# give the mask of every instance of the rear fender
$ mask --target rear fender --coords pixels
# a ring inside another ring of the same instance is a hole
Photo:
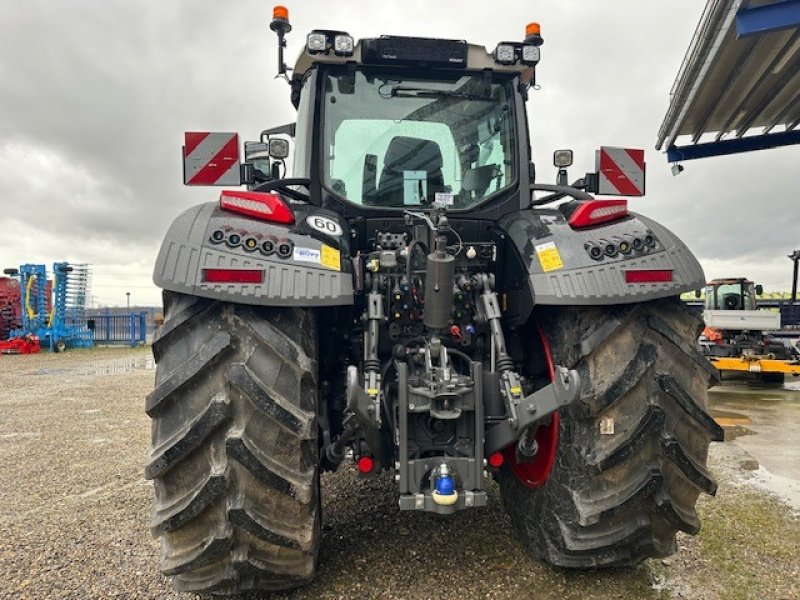
[[[685,244],[666,228],[652,220],[634,213],[620,220],[584,229],[574,230],[558,209],[528,209],[507,216],[499,222],[510,240],[511,250],[517,253],[523,276],[527,276],[530,289],[521,291],[532,296],[522,301],[522,306],[543,305],[607,305],[648,301],[702,288],[706,282],[701,266]],[[671,281],[648,283],[626,283],[627,270],[671,270]],[[605,247],[625,241],[632,246],[635,239],[643,240],[648,234],[653,240],[652,245],[624,253],[617,251],[612,257],[605,252]],[[604,251],[600,258],[591,258],[591,247],[599,247]]]
[[[314,206],[291,205],[297,221],[289,227],[221,210],[216,201],[192,207],[177,217],[170,227],[162,244],[155,266],[153,280],[157,286],[167,290],[244,304],[272,306],[326,306],[353,304],[353,280],[348,241],[349,237],[347,224],[334,213]],[[263,283],[211,283],[204,281],[203,269],[253,269],[263,271]],[[248,248],[246,242],[251,239],[256,241],[255,247]],[[278,250],[281,246],[292,249],[280,255]]]

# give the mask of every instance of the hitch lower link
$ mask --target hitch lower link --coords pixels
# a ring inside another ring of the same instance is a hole
[[[486,432],[485,453],[488,456],[518,441],[531,425],[547,417],[560,408],[574,402],[578,397],[580,389],[580,380],[577,371],[557,365],[554,368],[554,377],[553,382],[527,396],[519,396],[510,398],[514,410],[512,416],[495,425]]]

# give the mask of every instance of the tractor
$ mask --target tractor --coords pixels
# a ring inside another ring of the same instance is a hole
[[[787,374],[800,377],[800,355],[797,350],[767,332],[781,330],[781,316],[779,312],[758,308],[757,297],[763,293],[762,287],[745,278],[724,278],[711,280],[705,288],[705,309],[703,315],[705,326],[700,344],[703,352],[721,373],[745,374],[765,383],[783,384]]]
[[[189,131],[184,145],[184,183],[239,186],[180,214],[171,225],[155,262],[154,281],[163,290],[165,318],[152,347],[157,364],[155,387],[145,401],[153,432],[145,475],[155,483],[151,528],[161,545],[160,568],[182,592],[231,594],[299,587],[315,578],[321,537],[320,474],[347,466],[353,477],[395,476],[398,510],[450,515],[487,506],[497,489],[519,539],[534,556],[560,567],[585,569],[626,566],[675,553],[677,531],[696,534],[701,527],[694,507],[700,493],[715,494],[717,484],[705,466],[709,443],[723,434],[706,409],[707,389],[717,374],[695,346],[702,323],[679,300],[679,294],[704,286],[704,271],[684,244],[661,224],[628,210],[627,199],[597,199],[611,172],[606,168],[567,184],[572,151],[555,151],[556,184],[539,183],[531,157],[526,101],[533,90],[543,40],[538,23],[529,24],[522,41],[501,42],[493,51],[458,40],[384,36],[357,41],[345,31],[313,30],[292,70],[284,62],[285,36],[292,30],[285,7],[276,7],[270,27],[278,36],[278,73],[289,82],[297,122],[264,130],[239,159],[238,135]]]

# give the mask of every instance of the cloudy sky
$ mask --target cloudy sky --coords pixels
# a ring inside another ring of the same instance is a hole
[[[0,261],[3,267],[65,259],[94,264],[94,297],[99,304],[124,305],[127,290],[135,304],[156,303],[160,296],[149,280],[159,243],[171,220],[189,205],[217,198],[215,188],[183,188],[180,152],[184,130],[239,131],[244,139],[255,139],[260,129],[294,120],[287,84],[275,79],[276,40],[268,28],[272,4],[261,0],[102,0],[27,0],[0,2]],[[669,91],[703,8],[701,0],[585,0],[481,2],[287,0],[293,29],[287,55],[294,60],[311,28],[346,29],[357,38],[391,34],[464,39],[492,48],[500,40],[521,38],[526,22],[539,20],[545,40],[538,77],[541,88],[528,102],[539,181],[553,181],[552,150],[568,146],[576,151],[571,177],[593,169],[594,151],[601,144],[645,148],[648,165],[647,197],[630,201],[633,209],[658,219],[682,237],[697,254],[708,276],[744,275],[762,282],[767,289],[789,289],[791,265],[786,255],[800,246],[797,224],[800,213],[800,147],[688,162],[684,174],[672,178],[665,156],[652,149],[669,100]]]

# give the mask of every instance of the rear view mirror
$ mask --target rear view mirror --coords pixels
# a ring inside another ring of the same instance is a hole
[[[244,148],[245,162],[243,166],[244,173],[241,179],[246,183],[251,184],[264,178],[270,179],[272,177],[271,170],[271,164],[268,144],[264,142],[248,141],[244,141]]]
[[[250,141],[244,141],[244,153],[246,162],[252,162],[256,160],[269,158],[269,149],[268,144],[262,142]]]
[[[760,284],[759,284],[755,286],[755,290],[757,295],[763,295],[763,286]]]

